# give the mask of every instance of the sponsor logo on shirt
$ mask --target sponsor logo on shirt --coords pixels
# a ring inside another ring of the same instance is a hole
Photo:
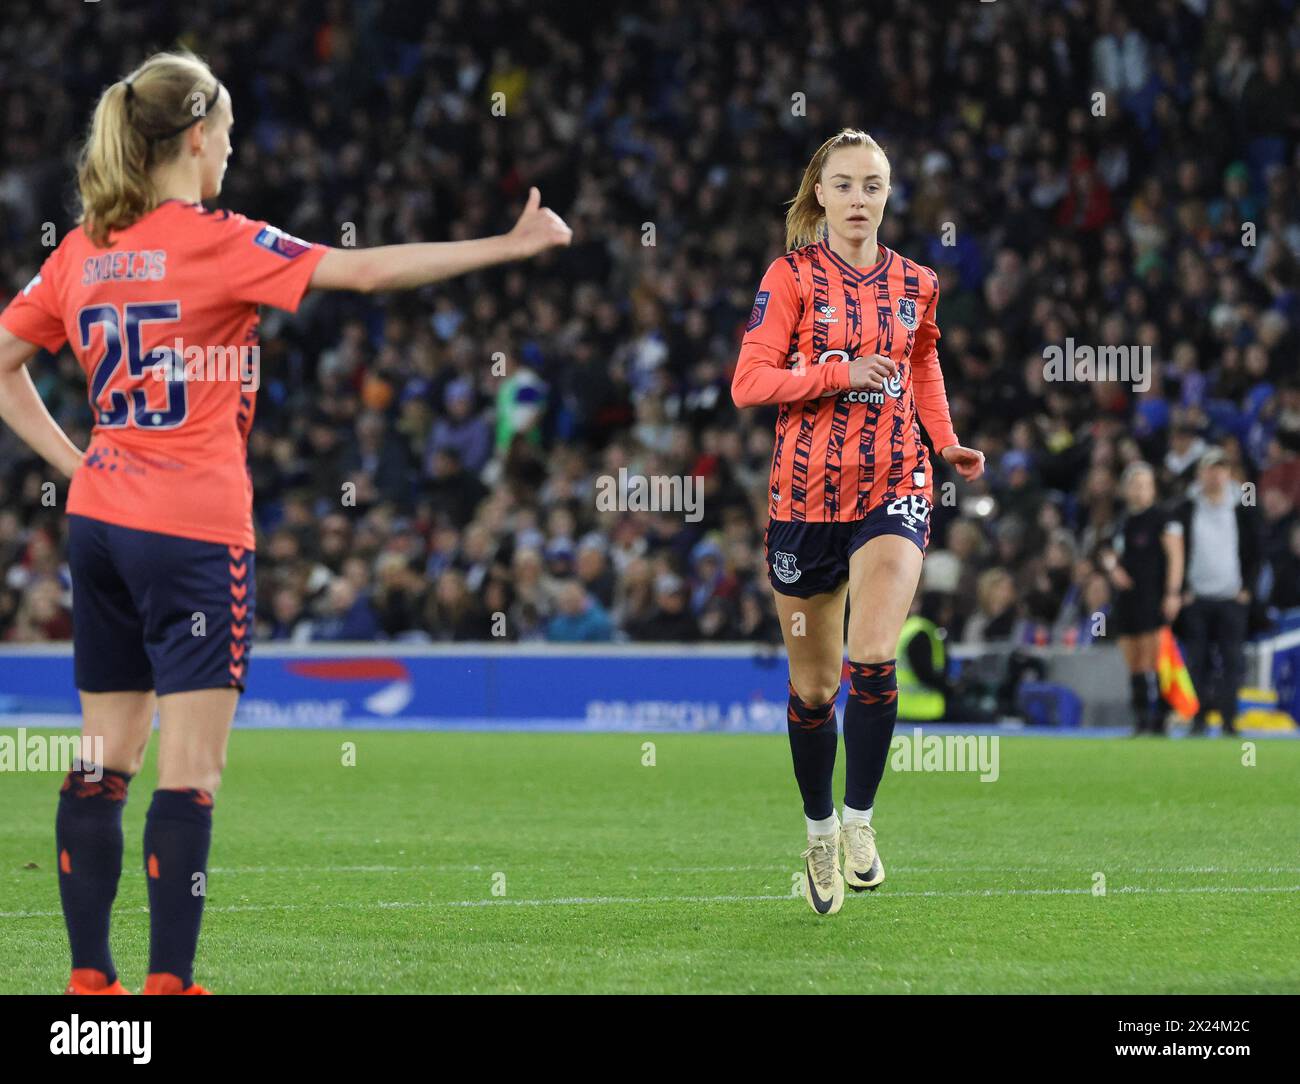
[[[877,405],[883,405],[887,399],[900,399],[903,392],[903,373],[901,369],[884,382],[884,386],[880,390],[857,389],[841,393],[838,398],[841,403],[867,403]],[[823,364],[845,361],[861,360],[857,358],[851,358],[847,350],[835,349],[822,352],[818,357],[816,363]]]

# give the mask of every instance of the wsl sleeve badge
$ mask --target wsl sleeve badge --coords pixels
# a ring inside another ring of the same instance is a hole
[[[254,239],[256,245],[287,259],[292,259],[311,249],[311,244],[293,236],[273,226],[267,225],[258,232]]]
[[[770,291],[764,291],[758,292],[746,328],[747,332],[752,331],[761,325],[765,317],[766,311],[770,297]]]

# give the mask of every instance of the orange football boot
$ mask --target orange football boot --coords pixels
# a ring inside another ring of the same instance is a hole
[[[115,979],[113,983],[108,983],[105,973],[95,969],[82,968],[72,970],[70,979],[64,993],[71,995],[129,995],[130,991],[125,988],[120,981]]]
[[[170,973],[150,973],[147,977],[142,994],[147,995],[210,995],[211,992],[195,983],[185,988],[180,978]]]

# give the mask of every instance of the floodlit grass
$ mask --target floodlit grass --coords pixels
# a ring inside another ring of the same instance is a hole
[[[333,992],[1300,992],[1300,742],[1259,742],[1256,767],[1243,766],[1241,741],[1002,738],[999,779],[982,784],[974,774],[886,772],[875,819],[888,878],[881,891],[849,895],[839,916],[818,918],[792,892],[804,844],[801,811],[783,736],[237,731],[216,809],[207,912],[195,978],[218,993]],[[54,865],[53,821],[59,777],[13,772],[0,790],[0,993],[58,992],[69,967]],[[128,802],[126,867],[114,918],[114,953],[124,982],[138,990],[147,965],[147,917],[139,840],[154,778],[148,764]],[[343,743],[356,743],[356,766],[344,766]],[[654,767],[641,764],[646,741],[654,742]]]

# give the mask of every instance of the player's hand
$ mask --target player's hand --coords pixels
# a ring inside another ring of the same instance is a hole
[[[541,206],[540,191],[533,185],[530,189],[526,205],[516,224],[507,235],[517,259],[527,259],[553,247],[570,245],[572,238],[572,230],[555,212]]]
[[[1131,590],[1135,585],[1132,579],[1123,567],[1118,564],[1110,570],[1110,578],[1113,584],[1119,589],[1123,591]]]
[[[951,445],[940,452],[941,457],[956,469],[960,476],[967,481],[977,480],[983,473],[985,468],[985,454],[977,450],[959,445]]]
[[[897,364],[890,358],[880,354],[873,354],[866,357],[852,359],[850,363],[850,387],[854,389],[864,388],[874,390],[881,390],[887,380],[897,372]]]
[[[1171,591],[1166,593],[1162,605],[1162,611],[1166,623],[1172,624],[1176,619],[1181,608],[1182,600],[1180,592],[1176,591]]]

